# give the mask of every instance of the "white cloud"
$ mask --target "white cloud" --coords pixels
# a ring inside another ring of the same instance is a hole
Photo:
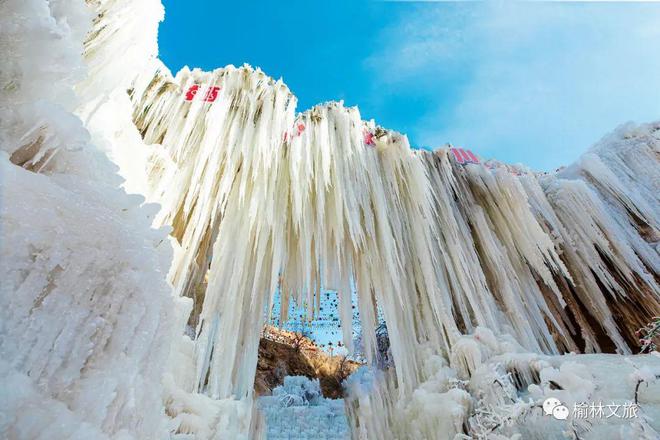
[[[439,145],[447,141],[468,146],[485,155],[548,169],[573,160],[603,135],[619,124],[632,120],[641,122],[660,118],[660,4],[562,4],[506,2],[463,5],[425,4],[410,8],[396,27],[384,30],[382,36],[383,49],[367,60],[379,83],[405,90],[423,87],[438,104],[419,123],[413,135],[422,144]]]

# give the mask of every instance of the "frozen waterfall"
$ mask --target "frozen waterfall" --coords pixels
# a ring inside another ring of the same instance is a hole
[[[448,147],[431,152],[412,149],[405,135],[362,119],[357,108],[330,101],[299,113],[296,98],[284,83],[248,66],[219,68],[211,72],[185,68],[174,75],[157,59],[157,28],[164,12],[159,0],[6,0],[0,3],[0,55],[0,183],[1,187],[0,298],[0,432],[4,438],[219,439],[256,438],[267,434],[252,398],[260,332],[278,289],[284,312],[291,297],[314,317],[324,290],[337,290],[345,347],[352,349],[352,294],[357,298],[364,349],[369,365],[375,361],[378,306],[387,324],[395,369],[362,368],[348,380],[345,406],[353,439],[547,438],[567,432],[580,438],[655,439],[660,428],[660,357],[638,354],[636,331],[660,311],[660,123],[622,126],[600,141],[574,164],[556,173],[541,173],[496,162],[459,163]],[[570,429],[543,415],[539,403],[550,395],[571,406],[590,399],[632,400],[634,395],[645,417],[590,424],[570,419]],[[183,333],[187,325],[195,329],[193,338]]]

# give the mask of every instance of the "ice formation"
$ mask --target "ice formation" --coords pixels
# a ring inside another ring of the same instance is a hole
[[[171,257],[166,230],[150,228],[157,207],[142,204],[144,198],[123,193],[115,167],[98,147],[109,141],[91,134],[75,112],[87,99],[73,90],[87,77],[87,66],[82,57],[84,38],[91,26],[93,15],[83,2],[70,1],[12,0],[0,3],[0,49],[3,61],[0,71],[0,179],[1,190],[0,293],[0,396],[0,437],[11,439],[63,438],[155,438],[169,433],[162,413],[161,382],[169,352],[169,340],[176,334],[173,324],[174,299],[165,278]]]
[[[313,381],[303,376],[287,376],[283,385],[274,389],[272,396],[259,397],[258,405],[263,416],[264,430],[268,439],[279,440],[286,440],[294,438],[335,439],[344,439],[349,437],[349,428],[346,422],[344,403],[341,399],[329,399],[322,396],[318,380]]]
[[[377,305],[387,323],[393,370],[366,370],[350,380],[347,409],[354,438],[455,438],[503,435],[542,438],[544,431],[559,435],[562,427],[538,416],[537,400],[552,394],[568,404],[595,397],[622,399],[632,385],[624,379],[635,373],[649,385],[657,375],[658,361],[653,355],[629,357],[637,345],[634,331],[659,312],[660,123],[621,126],[573,165],[557,173],[545,174],[492,162],[459,164],[447,148],[429,152],[410,149],[406,136],[362,120],[358,110],[333,101],[296,114],[296,99],[286,86],[254,68],[230,66],[210,72],[186,68],[173,76],[157,59],[156,33],[163,11],[159,1],[97,0],[5,0],[1,5],[0,133],[2,202],[0,348],[2,432],[8,438],[158,438],[247,438],[265,434],[252,399],[259,335],[276,291],[281,292],[283,316],[291,296],[314,316],[324,289],[337,291],[345,346],[352,349],[352,295],[357,296],[363,349],[370,364],[376,360]],[[646,417],[616,428],[619,438],[653,438],[659,428],[657,394],[644,397]],[[620,355],[557,356],[567,352],[598,353],[606,350]],[[612,426],[593,425],[590,436],[613,432]],[[618,372],[611,376],[597,376],[598,365]],[[509,405],[509,415],[493,413],[496,405]],[[576,422],[572,434],[589,431]],[[513,423],[524,417],[529,428]]]

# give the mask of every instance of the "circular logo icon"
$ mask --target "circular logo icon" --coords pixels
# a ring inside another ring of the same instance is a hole
[[[555,407],[562,405],[562,404],[558,399],[553,397],[548,397],[543,403],[543,409],[545,414],[548,415],[552,415]]]
[[[568,408],[566,406],[562,405],[558,405],[557,407],[556,405],[552,411],[552,414],[555,419],[561,420],[565,420],[568,418],[569,412]]]

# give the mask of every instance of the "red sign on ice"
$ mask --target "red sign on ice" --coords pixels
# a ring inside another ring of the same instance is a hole
[[[291,132],[284,132],[283,135],[283,142],[287,143],[286,142],[290,139],[293,140],[294,138],[299,136],[304,132],[305,128],[305,127],[304,123],[300,122],[295,124],[295,130]]]
[[[370,130],[365,130],[363,134],[364,144],[371,147],[375,146],[374,134],[369,131]]]
[[[203,96],[203,100],[207,102],[214,102],[217,98],[220,87],[218,86],[212,86],[207,89]],[[187,92],[185,97],[186,101],[192,101],[197,95],[200,90],[200,86],[196,84],[190,87]]]
[[[204,97],[204,101],[211,102],[215,101],[218,95],[220,88],[219,86],[212,86],[214,87],[210,87]]]
[[[188,101],[192,101],[194,98],[196,94],[199,89],[199,85],[192,85],[187,91],[185,99]]]
[[[456,160],[460,164],[464,164],[469,163],[478,164],[480,163],[477,157],[469,150],[465,150],[461,148],[452,148],[451,150]]]

